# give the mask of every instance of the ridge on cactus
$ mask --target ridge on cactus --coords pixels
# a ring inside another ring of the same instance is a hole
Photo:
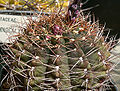
[[[36,20],[32,20],[30,17],[30,22],[28,23],[26,28],[21,29],[21,33],[17,36],[14,42],[6,46],[5,50],[8,55],[3,56],[2,58],[6,64],[9,69],[4,69],[7,71],[7,75],[3,79],[1,83],[2,91],[6,90],[25,91],[92,91],[90,90],[99,91],[106,90],[108,87],[109,91],[111,87],[109,86],[108,82],[110,79],[110,72],[112,68],[112,64],[110,61],[112,57],[109,51],[111,48],[110,44],[114,41],[107,42],[105,41],[107,37],[104,38],[102,35],[104,30],[104,27],[99,26],[99,22],[91,20],[91,14],[85,14],[81,11],[78,11],[79,15],[75,16],[74,20],[69,19],[70,16],[62,11],[60,12],[56,10],[47,16],[43,14],[38,16]]]

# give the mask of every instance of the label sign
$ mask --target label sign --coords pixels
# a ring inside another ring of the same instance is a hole
[[[19,32],[19,29],[22,24],[22,27],[26,25],[25,24],[27,21],[27,17],[25,16],[9,15],[6,15],[0,14],[0,42],[1,42],[5,43],[3,42],[7,43],[11,42],[12,37],[11,39],[11,37]]]

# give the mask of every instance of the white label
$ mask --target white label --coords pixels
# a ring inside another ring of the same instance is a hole
[[[26,25],[27,21],[27,17],[25,16],[10,15],[6,15],[0,14],[0,42],[3,42],[8,43],[14,40],[11,38],[18,33],[20,28],[21,25],[22,27]]]

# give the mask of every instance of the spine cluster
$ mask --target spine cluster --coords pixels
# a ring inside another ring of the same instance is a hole
[[[67,15],[61,12],[54,12],[48,15],[36,15],[38,16],[36,20],[33,20],[30,18],[26,28],[21,29],[21,33],[19,34],[14,42],[9,45],[6,45],[8,50],[7,52],[6,50],[7,56],[8,57],[3,57],[4,61],[8,67],[10,69],[6,69],[8,73],[5,77],[2,83],[2,89],[13,89],[17,91],[33,91],[31,90],[37,91],[41,91],[45,90],[50,91],[86,91],[93,90],[97,91],[104,88],[109,85],[107,83],[110,78],[109,74],[111,70],[112,65],[110,62],[111,57],[110,54],[109,50],[111,49],[113,41],[107,42],[106,41],[107,36],[106,38],[102,36],[104,29],[104,27],[99,26],[99,22],[97,21],[91,21],[91,17],[89,14],[85,14],[77,8],[76,7],[73,2],[71,10],[71,6],[68,11]],[[72,12],[72,10],[75,11],[76,12]]]

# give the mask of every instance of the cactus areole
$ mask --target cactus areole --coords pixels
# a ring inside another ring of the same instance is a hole
[[[76,12],[80,14],[75,17],[74,21],[70,20],[67,20],[70,18],[69,14],[63,13],[62,11],[58,13],[55,9],[55,11],[48,16],[47,16],[43,14],[38,16],[37,20],[33,20],[30,18],[26,28],[21,29],[22,33],[18,34],[15,41],[9,45],[7,45],[9,50],[10,51],[7,51],[8,56],[3,57],[7,66],[10,68],[8,69],[7,70],[8,74],[6,75],[4,80],[2,82],[2,91],[6,90],[5,89],[9,90],[22,91],[89,91],[93,90],[98,91],[101,89],[105,88],[107,86],[107,82],[110,78],[109,72],[110,72],[112,65],[109,60],[110,60],[110,54],[109,49],[111,48],[102,35],[104,28],[99,26],[99,22],[97,21],[91,21],[91,16],[88,14],[84,14],[84,12],[78,11]]]

